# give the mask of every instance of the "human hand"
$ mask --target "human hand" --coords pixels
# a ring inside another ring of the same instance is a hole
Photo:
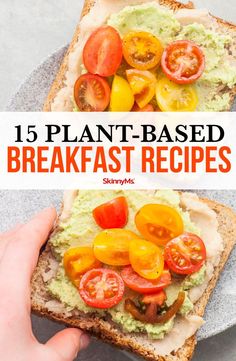
[[[88,336],[78,329],[70,328],[64,330],[58,333],[45,344],[40,344],[33,335],[30,316],[31,305],[30,298],[30,284],[32,273],[36,266],[40,249],[46,240],[56,218],[56,212],[54,208],[47,208],[37,215],[27,224],[19,225],[7,232],[0,234],[0,349],[1,359],[5,361],[71,361],[75,359],[79,351],[87,346],[89,342]]]

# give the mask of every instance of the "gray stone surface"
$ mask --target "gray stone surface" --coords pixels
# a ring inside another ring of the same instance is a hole
[[[53,0],[49,1],[45,0],[0,0],[0,39],[1,43],[0,72],[1,85],[0,100],[0,108],[3,109],[4,105],[8,102],[9,98],[25,77],[46,57],[54,51],[69,41],[72,35],[79,18],[82,5],[82,2],[77,0]]]
[[[0,71],[1,86],[0,99],[0,109],[3,110],[10,97],[14,93],[15,89],[28,74],[32,70],[48,55],[65,44],[70,40],[82,6],[82,2],[78,0],[58,0],[37,0],[33,1],[27,0],[0,0],[0,38],[1,42]],[[9,192],[0,192],[0,230],[5,229],[20,220],[26,220],[33,213],[39,209],[50,204],[58,205],[61,195],[60,191],[52,192]],[[224,333],[203,341],[198,344],[194,361],[236,361],[236,347],[235,342],[236,328],[232,328]],[[113,352],[111,347],[96,341],[91,345],[89,349],[80,355],[79,360],[108,360],[113,359],[118,360],[128,358],[120,351]],[[204,6],[210,9],[212,13],[228,20],[235,21],[236,9],[236,4],[234,0],[224,3],[220,0],[199,0],[194,2],[200,6]],[[33,322],[34,330],[39,340],[44,341],[60,327],[51,322],[34,317]],[[234,193],[220,193],[214,194],[218,199],[234,206],[236,202]],[[228,303],[227,296],[222,306]],[[218,308],[214,313],[219,316]]]

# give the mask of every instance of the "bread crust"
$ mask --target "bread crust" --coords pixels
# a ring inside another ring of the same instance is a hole
[[[64,86],[65,75],[68,69],[68,58],[78,40],[80,31],[79,24],[75,31],[74,35],[64,58],[58,72],[54,82],[53,83],[44,104],[43,111],[47,112],[51,112],[51,106],[57,94]],[[179,9],[193,9],[194,5],[192,1],[190,1],[186,4],[181,4],[183,3],[173,0],[159,0],[159,3],[175,11]],[[213,16],[217,21],[220,26],[231,32],[236,32],[236,25],[214,16]],[[89,13],[90,9],[93,7],[95,0],[85,0],[83,10],[82,9],[81,19],[85,15]],[[230,104],[230,108],[232,107],[236,93],[236,87],[230,91],[230,96],[231,100]]]
[[[32,279],[32,311],[39,315],[67,325],[80,328],[89,332],[99,338],[107,342],[131,351],[152,361],[189,361],[193,354],[196,343],[196,336],[193,336],[186,340],[185,344],[176,352],[174,352],[167,356],[159,356],[150,348],[146,348],[138,342],[135,338],[123,333],[110,322],[104,320],[95,315],[89,316],[81,312],[76,317],[72,316],[68,317],[60,312],[53,312],[48,310],[45,305],[48,297],[51,299],[46,290],[41,271],[47,268],[49,258],[53,258],[49,243],[40,257],[37,268]],[[203,316],[207,303],[223,268],[235,244],[236,238],[236,214],[229,208],[217,202],[206,199],[200,199],[216,212],[219,227],[218,229],[224,242],[224,249],[222,253],[220,262],[214,270],[214,274],[202,296],[195,305],[193,313],[198,315]],[[60,228],[56,225],[54,232],[59,232]],[[43,289],[44,294],[41,293]]]

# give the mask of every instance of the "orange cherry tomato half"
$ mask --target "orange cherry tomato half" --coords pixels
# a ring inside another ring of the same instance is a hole
[[[126,72],[127,78],[133,93],[135,97],[135,100],[139,107],[142,108],[148,105],[148,104],[152,99],[154,97],[156,88],[157,80],[155,76],[152,72],[145,70],[128,69]]]
[[[92,247],[78,247],[76,248],[72,248],[66,251],[64,255],[63,262],[64,268],[67,275],[72,282],[77,286],[78,286],[82,274],[93,268],[101,267],[101,263],[95,258],[94,253]]]
[[[137,69],[142,70],[146,70],[151,69],[157,66],[160,62],[163,50],[161,43],[155,36],[150,33],[142,31],[131,31],[124,36],[123,41],[123,54],[126,61],[129,65]]]
[[[174,238],[183,233],[184,227],[182,219],[178,212],[173,208],[165,205],[157,204],[147,204],[140,209],[137,213],[135,217],[135,223],[137,228],[144,238],[158,245],[162,246],[166,244],[170,240]]]
[[[156,279],[161,276],[164,266],[164,258],[161,249],[157,246],[151,242],[145,240],[139,239],[131,240],[130,244],[129,253],[129,257],[131,265],[136,273],[137,272],[140,276],[150,280]]]
[[[198,271],[204,263],[206,259],[206,249],[204,243],[201,238],[194,234],[189,233],[185,233],[167,243],[165,247],[165,260],[169,268],[174,272],[178,274],[191,274]]]
[[[160,276],[160,277],[155,280],[148,280],[142,277],[135,272],[131,266],[127,266],[121,270],[121,277],[122,277],[126,285],[131,289],[139,293],[144,294],[152,294],[161,290],[171,284],[171,277],[170,272],[166,269],[165,268]]]
[[[128,216],[128,205],[125,197],[118,197],[110,201],[100,205],[93,210],[93,216],[96,222],[100,227],[104,229],[117,228],[122,228],[127,224]]]
[[[74,100],[80,111],[90,112],[99,111],[104,111],[109,104],[110,100],[110,88],[108,82],[104,79],[97,75],[89,74],[84,74],[78,78],[75,84],[74,89]]]
[[[154,108],[152,104],[148,104],[144,107],[142,108],[138,108],[140,107],[136,104],[135,104],[132,109],[132,111],[137,112],[153,112],[154,110]]]
[[[79,291],[81,297],[86,304],[93,307],[104,309],[110,308],[118,304],[121,300],[123,296],[125,287],[124,288],[124,283],[120,275],[116,272],[112,270],[99,268],[101,269],[94,269],[87,272],[82,278],[80,282]]]
[[[203,53],[200,47],[196,44],[190,41],[186,40],[181,40],[170,43],[164,51],[162,56],[161,63],[162,69],[168,78],[174,82],[180,84],[188,84],[192,83],[198,79],[202,74],[204,70],[205,66],[205,58]]]
[[[117,266],[122,266],[130,264],[129,255],[129,249],[130,241],[134,239],[140,239],[134,232],[128,230],[122,229],[109,229],[101,232],[95,237],[93,244],[95,257],[100,261],[108,265]]]
[[[118,32],[114,28],[110,26],[102,26],[93,32],[87,41],[84,48],[83,53],[83,61],[86,68],[90,73],[99,75],[104,77],[108,77],[114,75],[121,63],[122,59],[122,42]]]

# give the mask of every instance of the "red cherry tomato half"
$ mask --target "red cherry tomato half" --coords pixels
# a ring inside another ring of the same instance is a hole
[[[161,61],[162,70],[166,75],[169,79],[176,83],[181,84],[188,84],[192,83],[198,79],[202,74],[204,70],[205,66],[205,58],[203,53],[200,47],[196,44],[190,41],[186,40],[179,40],[181,41],[176,41],[169,44],[163,53]]]
[[[93,210],[93,216],[96,222],[100,227],[104,229],[117,228],[122,228],[126,225],[128,218],[128,205],[125,197],[121,196],[123,197],[118,197],[112,200],[97,207]]]
[[[135,272],[131,266],[126,266],[128,267],[123,268],[121,272],[121,276],[123,279],[126,285],[131,289],[137,292],[144,294],[152,294],[157,292],[168,286],[171,282],[171,277],[170,272],[166,269],[165,268],[162,274],[158,279],[154,280],[148,280],[140,276]]]
[[[204,244],[201,238],[194,234],[189,233],[185,233],[168,242],[165,247],[165,260],[170,270],[178,274],[191,274],[198,271],[204,263],[206,259],[206,249]]]
[[[107,107],[109,103],[110,99],[110,88],[108,82],[104,79],[97,75],[89,74],[84,74],[78,78],[75,84],[74,89],[74,100],[80,111],[90,112],[97,111],[104,111]]]
[[[115,29],[110,26],[102,26],[93,32],[87,41],[84,48],[83,53],[83,61],[86,68],[89,72],[93,74],[97,74],[104,77],[107,77],[115,74],[122,61],[122,42],[120,38],[119,34]]]
[[[116,272],[112,270],[99,268],[88,271],[81,279],[79,288],[79,292],[81,297],[86,304],[92,307],[104,309],[110,308],[118,304],[121,300],[123,296],[124,292],[124,283],[120,275]]]

